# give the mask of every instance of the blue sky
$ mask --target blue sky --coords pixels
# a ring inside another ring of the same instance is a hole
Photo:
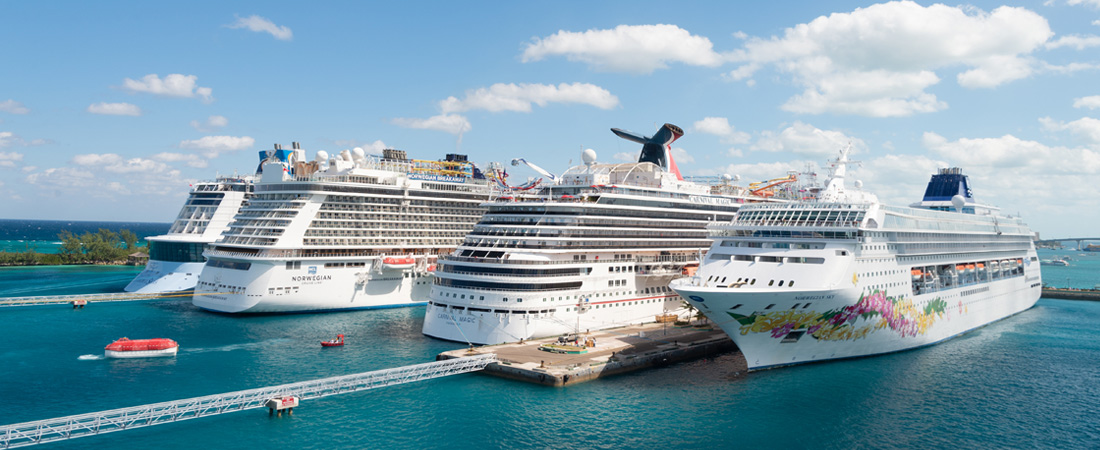
[[[943,4],[902,2],[668,2],[362,3],[195,2],[184,5],[153,2],[0,2],[0,59],[0,218],[172,221],[192,181],[255,169],[258,151],[298,140],[307,151],[400,148],[417,158],[434,159],[458,150],[480,163],[523,157],[559,173],[586,148],[595,149],[603,162],[633,158],[640,148],[609,133],[613,126],[649,134],[666,121],[688,132],[674,144],[678,165],[685,174],[737,174],[746,182],[773,178],[823,162],[850,141],[863,165],[852,174],[888,203],[905,204],[918,200],[936,167],[960,166],[970,174],[976,197],[1021,215],[1045,237],[1095,235],[1100,187],[1100,0],[1055,0],[1044,2]]]

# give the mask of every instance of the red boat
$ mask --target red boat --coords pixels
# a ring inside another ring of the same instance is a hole
[[[126,358],[149,357],[172,356],[176,355],[179,347],[178,343],[174,340],[163,338],[133,340],[123,337],[105,347],[105,356],[111,358]]]
[[[336,347],[344,345],[344,334],[338,334],[336,339],[325,341],[321,341],[321,347]]]

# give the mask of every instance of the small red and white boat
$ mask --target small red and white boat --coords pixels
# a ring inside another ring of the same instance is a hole
[[[105,347],[105,356],[109,358],[128,358],[151,357],[176,356],[179,347],[178,343],[174,340],[163,338],[133,340],[123,337]]]
[[[344,334],[338,334],[336,339],[325,341],[321,341],[321,347],[336,347],[344,345]]]

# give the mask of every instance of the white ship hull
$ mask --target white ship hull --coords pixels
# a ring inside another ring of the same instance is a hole
[[[146,293],[175,292],[194,289],[205,262],[174,262],[150,260],[143,271],[125,287],[125,292]]]
[[[739,292],[737,288],[692,286],[689,280],[674,282],[671,287],[682,295],[730,336],[744,355],[750,370],[819,361],[866,356],[900,351],[933,344],[1018,313],[1033,306],[1041,295],[1038,264],[1032,264],[1023,276],[914,296],[905,288],[872,289],[868,287],[812,291]]]
[[[105,356],[108,358],[135,358],[158,357],[168,357],[175,356],[178,351],[178,346],[159,350],[147,350],[123,351],[105,350]]]
[[[671,313],[681,315],[685,313],[680,295],[670,295],[635,297],[604,301],[589,301],[585,312],[578,312],[575,304],[551,307],[539,306],[539,310],[497,310],[472,306],[457,308],[435,300],[429,305],[426,312],[423,333],[434,338],[480,345],[491,345],[560,335],[570,333],[609,329],[628,325],[654,322],[657,316]]]
[[[207,266],[193,298],[193,305],[212,311],[226,313],[298,313],[400,307],[422,305],[426,303],[432,277],[428,274],[399,270],[368,271],[363,268],[324,268],[323,263],[303,265],[301,269],[287,270],[282,261],[256,261],[246,270],[240,270]]]

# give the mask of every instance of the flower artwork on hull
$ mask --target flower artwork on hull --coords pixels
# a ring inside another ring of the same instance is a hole
[[[915,306],[912,299],[904,296],[888,296],[886,291],[876,289],[868,295],[862,293],[858,302],[852,305],[823,312],[788,310],[762,314],[754,313],[749,316],[726,312],[741,324],[740,334],[759,333],[770,333],[773,338],[784,339],[792,332],[803,332],[819,340],[853,340],[863,338],[877,330],[890,329],[902,337],[913,337],[925,334],[938,319],[950,320],[946,301],[939,298],[929,301],[921,310]],[[960,315],[964,308],[960,305]]]

